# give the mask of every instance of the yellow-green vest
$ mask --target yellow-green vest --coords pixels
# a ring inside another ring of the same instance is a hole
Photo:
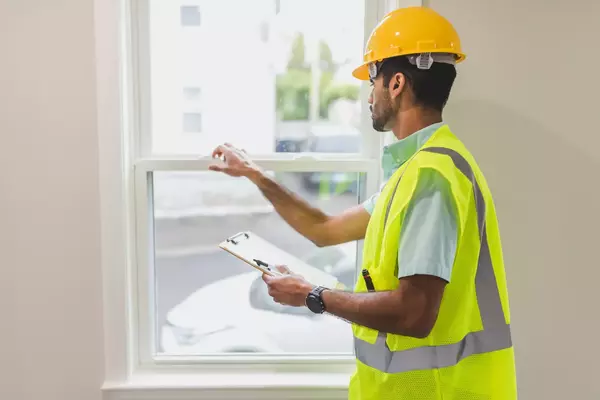
[[[353,324],[357,369],[349,385],[349,399],[357,400],[516,400],[517,396],[514,355],[511,338],[509,306],[499,229],[493,200],[485,179],[473,157],[460,140],[444,125],[390,178],[378,199],[367,229],[363,251],[363,267],[369,270],[376,291],[395,290],[399,286],[397,254],[406,208],[414,192],[420,171],[425,168],[435,169],[448,180],[458,211],[458,244],[450,282],[446,286],[436,323],[428,336],[421,339],[380,332],[366,327]],[[355,292],[367,292],[364,280],[358,276]]]

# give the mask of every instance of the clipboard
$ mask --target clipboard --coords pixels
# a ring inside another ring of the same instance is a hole
[[[336,277],[306,263],[300,259],[275,246],[259,236],[249,231],[243,231],[231,236],[219,244],[219,247],[261,272],[276,276],[282,274],[274,268],[278,265],[285,265],[294,273],[301,275],[308,281],[313,284],[331,288],[338,288],[343,287],[338,281]]]

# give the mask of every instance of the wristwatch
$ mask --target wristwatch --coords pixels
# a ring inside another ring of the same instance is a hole
[[[325,310],[325,305],[322,299],[322,292],[328,288],[320,286],[315,286],[317,287],[313,288],[306,298],[305,303],[309,310],[317,314],[322,314]]]

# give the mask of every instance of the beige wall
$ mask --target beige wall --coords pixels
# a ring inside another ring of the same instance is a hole
[[[446,117],[477,155],[494,192],[501,221],[509,280],[521,399],[566,399],[591,400],[599,398],[600,316],[597,293],[600,271],[597,253],[600,219],[600,136],[595,124],[598,115],[600,80],[595,71],[600,59],[596,46],[600,35],[600,6],[594,2],[580,0],[569,7],[566,1],[496,2],[488,0],[432,0],[433,6],[453,20],[463,37],[469,60],[461,65],[458,85]],[[98,400],[103,363],[97,143],[95,113],[93,0],[21,1],[0,1],[0,297],[2,355],[0,359],[0,398],[15,400]]]
[[[103,373],[102,325],[97,141],[95,114],[95,88],[93,2],[89,0],[25,1],[0,1],[0,336],[0,400],[99,400]]]
[[[598,290],[600,279],[599,239],[600,213],[600,132],[597,122],[600,112],[600,77],[597,72],[600,54],[596,49],[600,36],[600,3],[584,0],[570,2],[554,0],[549,1],[431,0],[429,4],[452,20],[463,37],[468,59],[460,66],[458,86],[446,115],[457,134],[470,145],[486,174],[498,207],[509,284],[520,393],[522,399],[600,399],[600,340],[600,318]]]

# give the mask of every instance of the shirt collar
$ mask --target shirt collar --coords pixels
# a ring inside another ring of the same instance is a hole
[[[403,139],[397,141],[383,148],[383,161],[394,164],[396,168],[400,167],[403,164],[419,150],[439,128],[440,128],[444,125],[443,121],[430,125],[422,129]]]

